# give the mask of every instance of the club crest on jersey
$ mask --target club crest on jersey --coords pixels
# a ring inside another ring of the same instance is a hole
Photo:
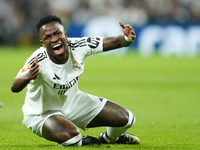
[[[49,115],[45,114],[42,114],[41,117],[43,118],[45,118]]]
[[[21,69],[21,73],[26,72],[29,68],[30,70],[30,65],[27,64],[24,66],[25,67]]]
[[[76,60],[75,60],[71,63],[73,64],[73,68],[75,71],[79,71],[81,67],[79,66]]]

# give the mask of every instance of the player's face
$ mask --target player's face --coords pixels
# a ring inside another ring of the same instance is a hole
[[[59,64],[61,63],[65,63],[67,61],[69,52],[68,54],[67,39],[67,35],[65,31],[64,32],[64,27],[60,24],[56,22],[52,22],[42,26],[40,29],[40,41],[42,45],[46,48],[49,56],[52,61]]]

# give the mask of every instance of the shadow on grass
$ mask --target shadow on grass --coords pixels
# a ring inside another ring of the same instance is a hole
[[[161,150],[165,149],[176,150],[182,150],[190,148],[192,148],[196,149],[194,145],[180,144],[169,144],[163,145],[155,144],[157,145],[147,144],[132,145],[120,144],[103,144],[99,145],[93,144],[95,145],[90,145],[78,147],[68,147],[68,149],[80,149],[85,150],[92,149],[109,150],[113,150],[124,149],[129,150],[135,149],[152,150]],[[57,144],[52,145],[50,144],[39,144],[35,145],[25,144],[19,145],[19,144],[1,145],[0,143],[0,149],[6,150],[15,149],[31,149],[38,150],[44,149],[53,150],[62,148],[57,146]]]
[[[28,144],[20,144],[22,145],[16,144],[2,145],[0,143],[0,149],[5,149],[3,150],[8,149],[29,149],[27,148],[32,149],[30,148],[40,149],[45,148],[43,149],[48,149],[52,148],[52,149],[59,146],[55,145],[43,144],[32,145]]]

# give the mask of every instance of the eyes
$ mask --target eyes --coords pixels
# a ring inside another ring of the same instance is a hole
[[[53,37],[57,37],[58,38],[61,34],[62,36],[62,32],[61,31],[57,31],[55,32],[51,35],[45,35],[44,40],[49,40]]]

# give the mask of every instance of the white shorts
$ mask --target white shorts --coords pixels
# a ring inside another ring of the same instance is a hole
[[[67,114],[65,114],[64,111],[60,110],[51,110],[46,112],[42,114],[28,116],[24,116],[23,122],[22,123],[32,130],[32,132],[41,137],[43,137],[42,132],[42,128],[44,123],[46,119],[53,115],[62,115],[67,119],[72,122],[79,128],[86,130],[87,125],[91,122],[94,117],[102,110],[104,106],[107,101],[107,99],[102,98],[85,93],[82,92],[81,97],[82,101],[86,101],[87,99],[87,103],[80,103],[83,105],[78,105],[77,108],[72,111],[74,112],[70,112]]]

